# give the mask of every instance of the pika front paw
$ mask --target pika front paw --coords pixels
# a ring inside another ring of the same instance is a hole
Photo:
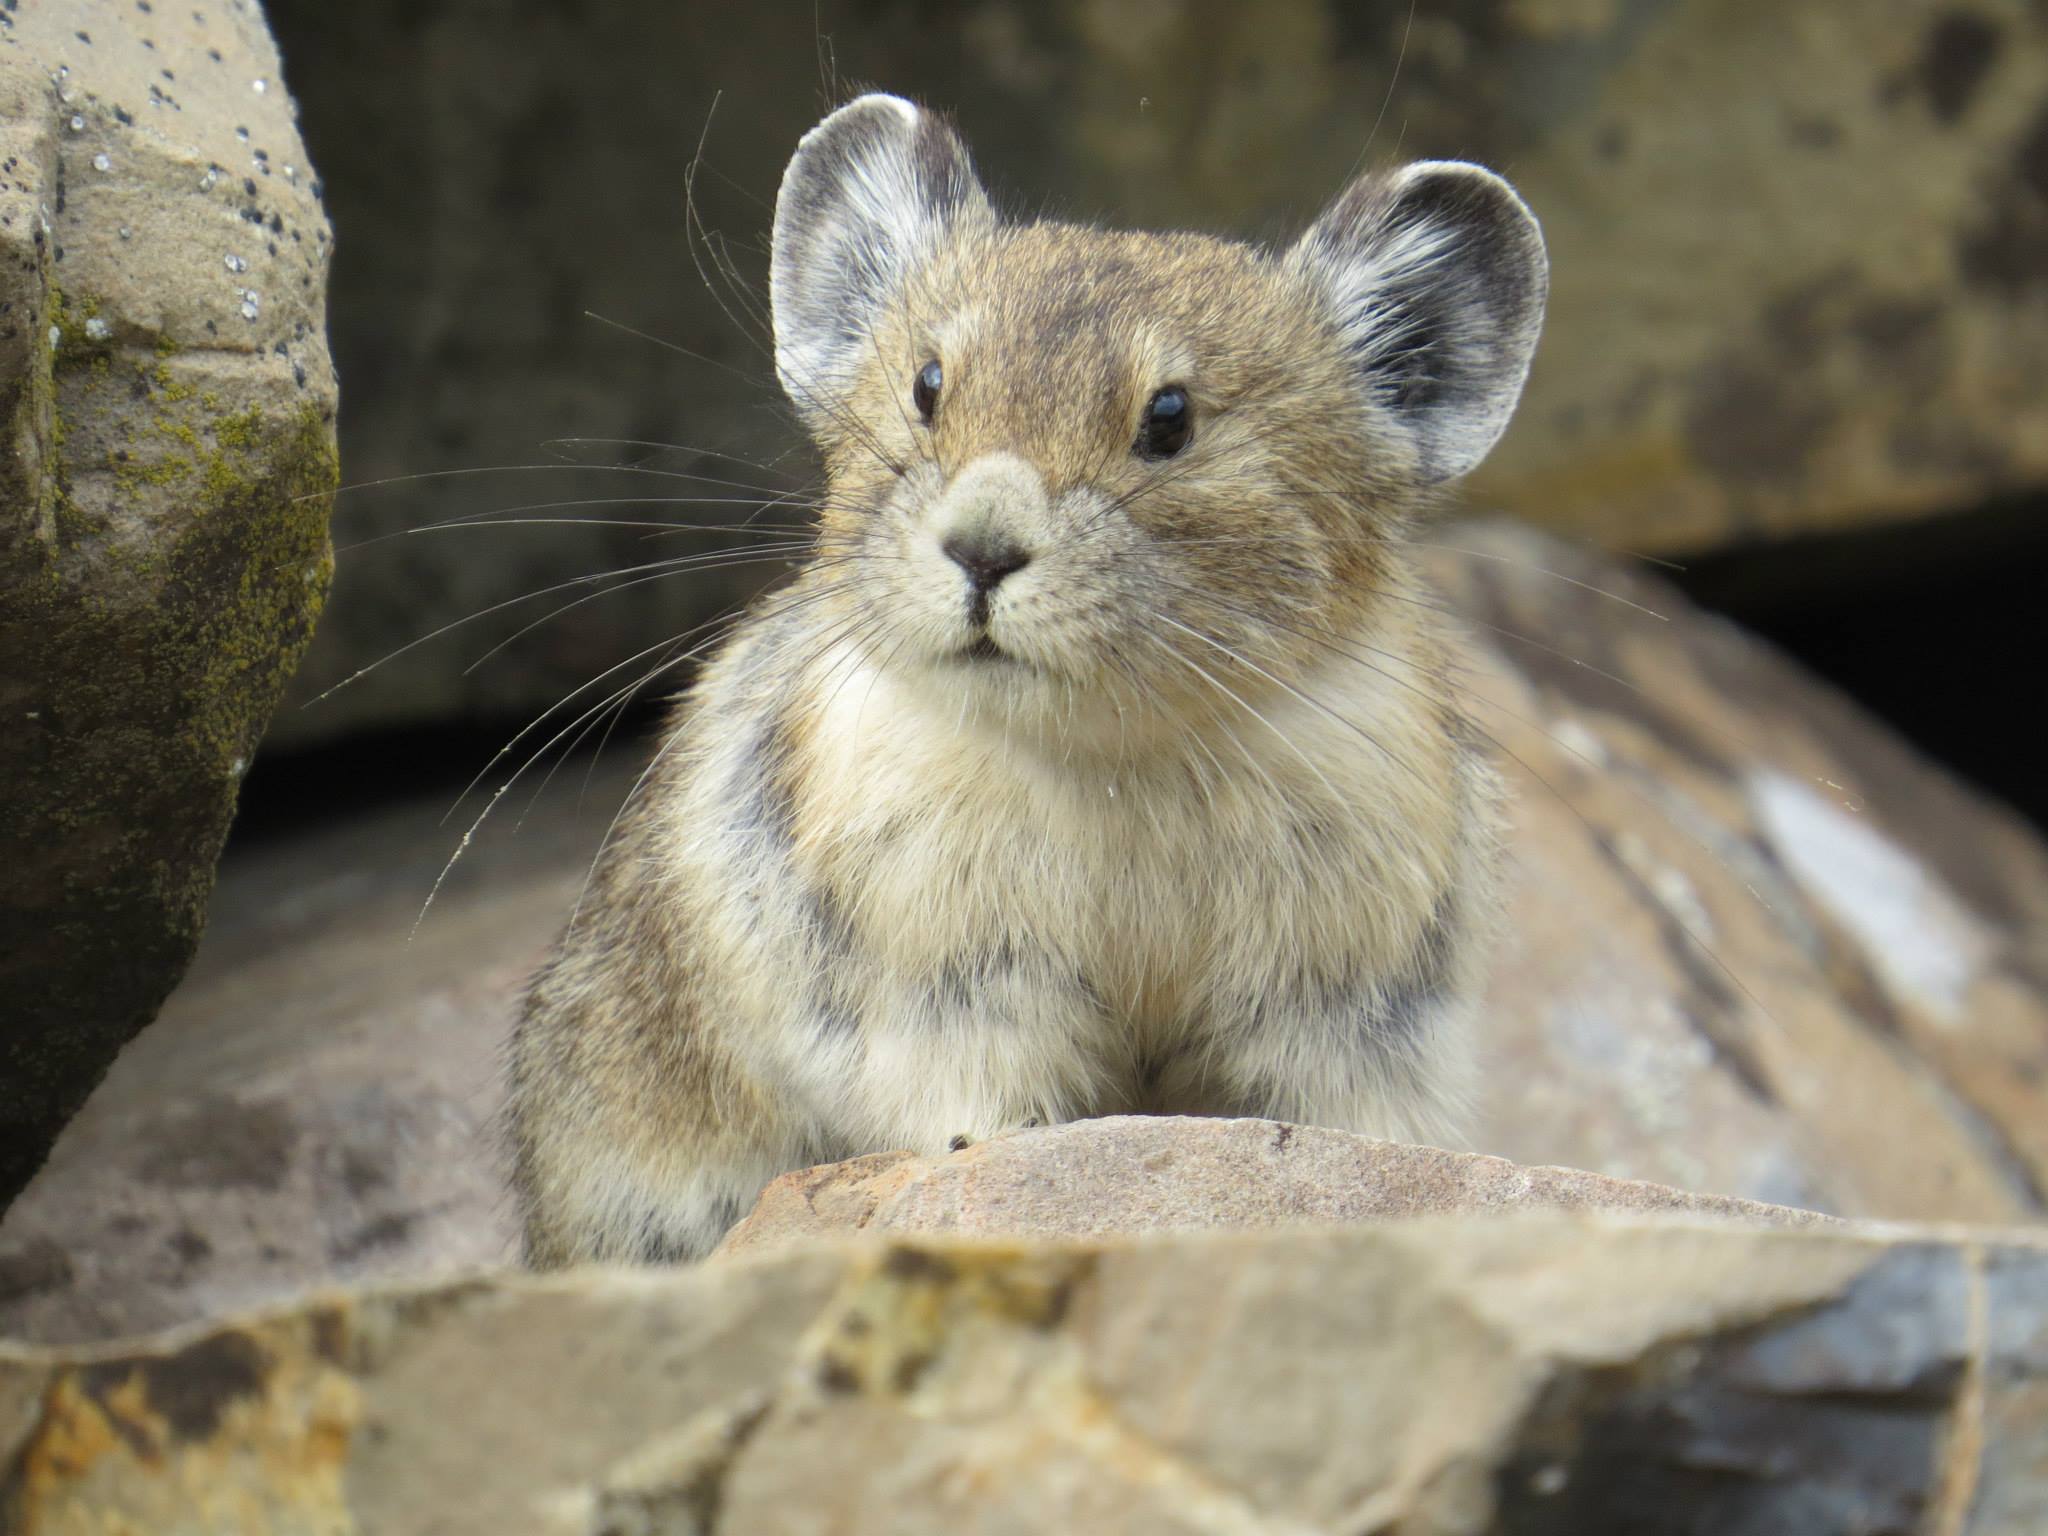
[[[1040,1128],[1046,1123],[1040,1116],[1030,1116],[986,1136],[978,1136],[968,1132],[957,1133],[948,1139],[947,1148],[949,1152],[959,1152],[981,1141],[993,1140],[1022,1131]]]

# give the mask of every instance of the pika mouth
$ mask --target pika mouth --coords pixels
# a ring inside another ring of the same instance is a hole
[[[972,642],[956,653],[957,659],[973,662],[1013,662],[1017,659],[1002,650],[987,631],[983,629]]]

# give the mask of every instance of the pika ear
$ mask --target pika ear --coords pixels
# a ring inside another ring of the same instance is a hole
[[[960,220],[993,217],[964,144],[943,120],[896,96],[869,93],[837,110],[804,135],[782,179],[773,224],[770,283],[778,376],[793,402],[814,426],[830,417],[834,396],[849,384],[872,344],[873,325],[884,306],[950,227]]]
[[[1486,169],[1464,162],[1418,162],[1393,173],[1361,177],[1321,216],[1287,255],[1286,261],[1320,290],[1364,384],[1411,433],[1425,482],[1448,480],[1477,466],[1500,437],[1520,395],[1539,334],[1548,285],[1548,259],[1537,221],[1507,182]]]

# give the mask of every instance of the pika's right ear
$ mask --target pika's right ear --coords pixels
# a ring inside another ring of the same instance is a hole
[[[774,217],[770,283],[778,377],[788,395],[814,429],[829,423],[837,401],[872,348],[878,314],[956,221],[993,217],[965,146],[944,120],[896,96],[870,93],[836,110],[804,136],[782,179]]]

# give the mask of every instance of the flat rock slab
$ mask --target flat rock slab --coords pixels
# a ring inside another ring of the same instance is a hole
[[[681,1536],[924,1536],[1054,1531],[1271,1536],[1398,1531],[1404,1536],[1540,1536],[1613,1531],[1679,1536],[1873,1536],[1873,1532],[2035,1536],[2048,1525],[2048,1254],[2039,1237],[1988,1231],[1785,1229],[1585,1216],[1424,1220],[1375,1228],[1033,1244],[915,1238],[827,1244],[678,1271],[587,1271],[325,1297],[296,1308],[89,1352],[0,1348],[0,1435],[8,1529],[30,1536],[76,1530],[147,1530],[154,1536],[413,1536]]]
[[[1060,1238],[1214,1229],[1255,1230],[1295,1224],[1345,1225],[1419,1216],[1537,1211],[1666,1212],[1796,1227],[1830,1221],[1815,1213],[1553,1167],[1524,1167],[1496,1158],[1257,1119],[1118,1116],[1023,1131],[977,1143],[938,1160],[907,1153],[880,1154],[793,1172],[776,1179],[718,1249],[725,1257],[851,1231]]]

